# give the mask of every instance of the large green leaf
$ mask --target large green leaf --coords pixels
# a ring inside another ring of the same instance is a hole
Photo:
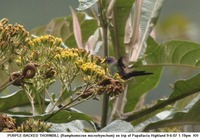
[[[12,94],[0,97],[0,112],[10,112],[7,110],[17,107],[21,107],[25,106],[30,105],[30,102],[25,92],[23,91],[25,90],[19,90],[17,91]],[[36,97],[40,99],[38,100],[44,100],[38,93],[37,95],[39,95]],[[35,105],[39,105],[41,103],[37,100],[35,100]],[[48,104],[48,102],[44,101],[42,101],[46,103],[44,104]]]
[[[141,96],[143,96],[143,95],[151,90],[156,87],[160,79],[162,71],[162,67],[158,67],[144,68],[141,67],[137,69],[140,70],[145,70],[145,71],[153,73],[152,75],[145,76],[141,76],[137,77],[132,81],[130,82],[128,86],[127,101],[125,108],[125,110],[126,112],[134,110],[137,104],[140,100]]]
[[[146,0],[148,1],[143,1],[142,9],[141,14],[140,24],[142,36],[142,40],[145,41],[146,41],[150,34],[150,33],[155,25],[158,19],[159,15],[162,5],[162,4],[164,0]]]
[[[173,109],[162,112],[151,118],[151,122],[149,118],[147,121],[144,122],[148,122],[145,128],[145,130],[158,128],[161,127],[168,126],[185,125],[191,125],[198,124],[199,126],[200,119],[200,115],[199,117],[200,112],[199,108],[200,104],[199,98],[200,100],[200,95],[197,95],[186,107],[181,110],[175,108]]]
[[[3,97],[0,98],[0,112],[7,111],[7,110],[15,107],[22,106],[29,104],[29,101],[26,94],[23,90],[20,90],[18,91],[13,94]]]
[[[153,73],[155,73],[151,76],[147,76],[148,78],[142,78],[144,79],[138,77],[134,84],[129,88],[130,93],[129,91],[127,98],[128,98],[128,102],[126,106],[126,111],[130,111],[134,108],[138,101],[141,95],[145,93],[147,89],[147,86],[151,84],[154,79],[149,78],[154,76],[158,73],[158,72],[151,67],[168,65],[172,65],[177,66],[175,65],[183,66],[198,67],[199,69],[200,51],[200,44],[198,43],[191,42],[187,41],[183,41],[173,40],[175,41],[170,41],[160,45],[161,46],[155,45],[155,44],[150,47],[150,43],[148,43],[147,53],[148,56],[145,57],[140,61],[133,65],[137,67],[141,65],[146,66],[146,71],[151,71],[148,69],[153,69]],[[140,86],[140,82],[141,80],[141,84]]]
[[[60,112],[54,116],[50,119],[48,120],[49,122],[58,123],[64,123],[69,122],[75,120],[81,120],[92,121],[90,117],[85,114],[81,113],[73,112],[64,111]]]
[[[141,67],[137,69],[140,70],[144,70],[148,72],[152,72],[154,74],[149,76],[139,77],[135,78],[135,81],[133,81],[130,83],[129,84],[127,97],[127,101],[128,101],[125,107],[125,112],[134,110],[135,107],[140,99],[142,95],[156,87],[160,79],[160,76],[162,71],[162,67],[157,67],[141,68]],[[142,46],[146,41],[152,29],[156,23],[158,16],[160,12],[160,9],[162,5],[163,0],[151,0],[147,1],[144,1],[142,7],[140,25],[141,23],[142,43],[141,42]],[[148,46],[145,54],[148,54],[155,50],[155,48],[158,48],[159,46],[154,40],[150,38],[147,43],[147,47]],[[139,62],[141,66],[144,63],[140,62]]]
[[[200,74],[199,74],[187,80],[181,80],[176,82],[174,86],[174,90],[167,100],[163,100],[158,102],[158,103],[151,107],[138,112],[130,116],[125,120],[130,121],[132,121],[135,125],[140,123],[146,120],[140,120],[140,122],[137,120],[140,118],[145,117],[143,116],[149,117],[147,116],[151,117],[152,113],[154,113],[158,110],[162,109],[167,106],[170,105],[174,104],[175,102],[192,95],[200,92],[200,87],[199,83],[200,79]],[[161,120],[156,120],[159,121]]]
[[[167,42],[156,48],[152,53],[147,56],[142,60],[136,64],[134,66],[141,65],[143,64],[141,63],[145,63],[147,67],[166,65],[177,65],[182,66],[199,67],[198,60],[199,62],[199,52],[200,44],[192,42],[186,41],[176,41],[178,40],[174,41]],[[132,121],[134,120],[134,125],[138,124],[142,122],[149,117],[151,117],[160,110],[164,109],[167,105],[170,105],[179,100],[184,100],[183,98],[190,96],[193,94],[198,93],[200,90],[198,83],[200,80],[200,75],[199,75],[187,80],[181,80],[176,82],[174,86],[174,92],[170,95],[169,99],[162,101],[158,102],[157,104],[150,108],[142,110],[142,111],[136,113],[127,119],[127,120]],[[144,126],[145,124],[146,123],[141,124]],[[186,100],[187,100],[188,103],[188,97]],[[180,107],[183,108],[185,107]]]
[[[92,121],[91,118],[84,114],[83,113],[73,112],[62,110],[64,111],[61,111],[56,114],[49,119],[48,118],[47,122],[58,123],[66,123],[70,122],[74,120],[81,120]],[[44,114],[36,116],[32,117],[34,116],[17,115],[11,115],[12,117],[16,119],[17,124],[19,124],[28,119],[28,118],[32,118],[40,120],[44,120],[53,114],[55,113],[50,113],[52,114],[45,114],[44,116]]]
[[[194,67],[200,67],[200,44],[198,43],[187,41],[173,40],[160,45],[157,49],[147,56],[142,60],[143,64],[145,62],[147,66],[153,66],[166,65],[177,66],[175,65]]]
[[[162,67],[147,67],[149,68],[143,67],[136,67],[137,70],[146,70],[144,71],[154,73],[151,75],[138,77],[134,78],[134,80],[130,82],[128,86],[127,101],[125,108],[125,111],[128,112],[134,110],[134,109],[139,101],[142,95],[156,87],[160,79],[160,78],[162,71]],[[151,38],[149,38],[147,42],[148,47],[147,48],[146,54],[151,53],[154,49],[159,47],[159,45]],[[142,64],[139,60],[140,65],[142,65]]]
[[[156,24],[159,16],[162,5],[162,4],[164,0],[146,0],[148,1],[143,1],[141,13],[140,23],[141,35],[141,42],[139,46],[140,47],[142,47],[142,51],[141,52],[145,51],[146,49],[145,45],[146,41],[148,38],[152,30]],[[142,54],[140,53],[139,53],[140,55]]]
[[[134,0],[117,0],[114,8],[114,12],[113,25],[114,25],[110,30],[113,42],[114,47],[115,48],[113,49],[118,51],[114,51],[119,55],[117,56],[123,56],[125,52],[124,45],[124,43],[125,25],[131,10],[132,6],[134,2]]]
[[[148,38],[158,19],[161,7],[162,7],[163,0],[149,0],[145,1],[137,1],[134,6],[134,19],[131,15],[129,19],[132,20],[130,19],[134,20],[134,23],[129,23],[132,21],[127,22],[126,32],[125,40],[128,45],[127,49],[131,55],[130,60],[133,61],[137,61],[139,57],[143,56],[143,55],[146,50],[146,41]],[[126,33],[128,32],[129,32],[128,26],[129,26],[133,29],[132,30],[133,33]],[[134,25],[129,25],[129,24],[133,24]],[[140,5],[142,5],[141,7],[140,9]],[[131,46],[131,50],[130,52],[130,48]],[[129,39],[131,38],[132,40]]]

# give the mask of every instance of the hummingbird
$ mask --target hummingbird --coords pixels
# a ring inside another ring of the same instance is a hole
[[[116,73],[118,73],[121,77],[122,79],[127,80],[133,77],[138,76],[149,75],[154,73],[151,73],[143,71],[132,71],[128,72],[127,69],[127,68],[123,62],[124,58],[125,57],[120,57],[118,60],[114,57],[110,56],[106,58],[103,62],[107,63],[110,70],[113,75]]]

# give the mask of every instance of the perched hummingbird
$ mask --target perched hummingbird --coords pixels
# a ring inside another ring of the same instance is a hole
[[[132,78],[130,77],[140,76],[154,74],[152,73],[151,73],[143,71],[132,71],[128,72],[127,69],[127,68],[123,62],[123,58],[125,57],[120,57],[117,61],[114,57],[110,56],[108,57],[103,61],[108,64],[109,67],[112,74],[117,73],[122,77],[122,79],[126,80]]]

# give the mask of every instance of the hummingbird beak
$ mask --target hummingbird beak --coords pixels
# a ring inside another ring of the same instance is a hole
[[[101,61],[102,64],[106,62],[107,57],[105,58]]]

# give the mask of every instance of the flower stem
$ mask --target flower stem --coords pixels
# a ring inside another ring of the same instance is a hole
[[[100,0],[98,3],[98,8],[100,16],[99,19],[100,19],[100,23],[102,27],[103,31],[103,37],[104,53],[104,57],[107,57],[109,55],[108,46],[108,26],[105,15],[103,14],[102,1],[103,0]],[[109,95],[105,93],[104,92],[103,97],[102,109],[101,122],[101,128],[105,127],[107,123],[107,119],[109,106]]]
[[[32,115],[35,116],[36,114],[34,102],[34,97],[32,97],[29,90],[26,90],[28,89],[24,86],[21,87],[24,89],[24,90],[31,104],[32,110]]]

